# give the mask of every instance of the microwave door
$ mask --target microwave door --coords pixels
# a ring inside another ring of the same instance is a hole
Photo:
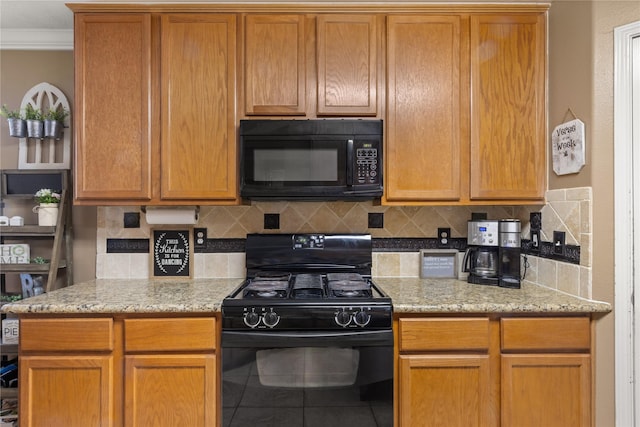
[[[243,186],[247,189],[261,190],[267,192],[275,190],[281,194],[290,193],[293,197],[297,193],[314,192],[319,193],[333,189],[346,187],[348,178],[346,169],[347,155],[344,142],[333,140],[324,140],[300,139],[296,139],[272,141],[246,141],[243,152]]]

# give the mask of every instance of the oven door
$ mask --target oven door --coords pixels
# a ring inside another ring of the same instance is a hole
[[[223,331],[222,336],[223,425],[232,427],[253,425],[294,427],[340,425],[393,426],[393,333],[389,331],[332,332],[320,333],[265,331]]]

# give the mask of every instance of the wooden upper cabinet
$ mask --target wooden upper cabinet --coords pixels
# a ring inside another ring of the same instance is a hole
[[[317,115],[377,115],[377,95],[378,40],[377,19],[376,15],[317,15],[317,66],[318,72]]]
[[[462,40],[461,16],[415,16],[389,16],[387,22],[387,99],[386,144],[385,199],[390,202],[403,202],[441,200],[456,201],[461,198],[461,161],[467,158],[462,151],[469,146],[462,142],[467,133],[467,111],[461,102],[468,98],[465,85],[461,84],[463,72],[467,72],[467,63],[464,54],[467,45]]]
[[[473,100],[471,110],[471,140],[470,199],[505,199],[509,200],[528,199],[543,200],[546,184],[546,173],[545,62],[545,13],[522,15],[479,15],[471,17],[470,47],[471,51],[471,87]]]
[[[162,96],[161,109],[162,134],[161,141],[161,199],[182,200],[207,199],[235,199],[237,175],[236,158],[235,101],[236,39],[236,16],[229,14],[172,14],[161,16],[161,92]]]
[[[76,154],[75,159],[75,198],[80,201],[127,199],[146,201],[152,198],[151,172],[151,16],[145,13],[131,13],[94,14],[76,13],[75,18],[75,98],[74,137]]]
[[[250,15],[245,16],[245,88],[245,114],[250,115],[305,115],[306,109],[305,17],[301,14],[283,15]]]

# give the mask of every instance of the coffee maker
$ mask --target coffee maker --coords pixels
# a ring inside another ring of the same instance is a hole
[[[520,260],[521,250],[521,225],[519,220],[513,219],[504,219],[499,221],[499,246],[498,255],[499,263],[498,274],[499,278],[497,286],[509,288],[521,288],[521,264]]]
[[[499,285],[499,268],[498,264],[499,254],[499,221],[495,220],[470,220],[468,223],[467,248],[463,262],[463,272],[469,272],[467,282],[475,284]]]

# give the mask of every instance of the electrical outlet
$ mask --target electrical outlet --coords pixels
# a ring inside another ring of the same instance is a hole
[[[539,251],[540,249],[540,231],[533,231],[532,229],[531,234],[531,247],[532,251]]]
[[[206,249],[207,243],[207,229],[205,228],[194,228],[194,249]]]
[[[437,245],[440,248],[446,248],[450,247],[451,241],[451,232],[450,228],[438,228]]]
[[[553,253],[556,255],[564,255],[565,253],[565,232],[559,231],[553,231]]]

